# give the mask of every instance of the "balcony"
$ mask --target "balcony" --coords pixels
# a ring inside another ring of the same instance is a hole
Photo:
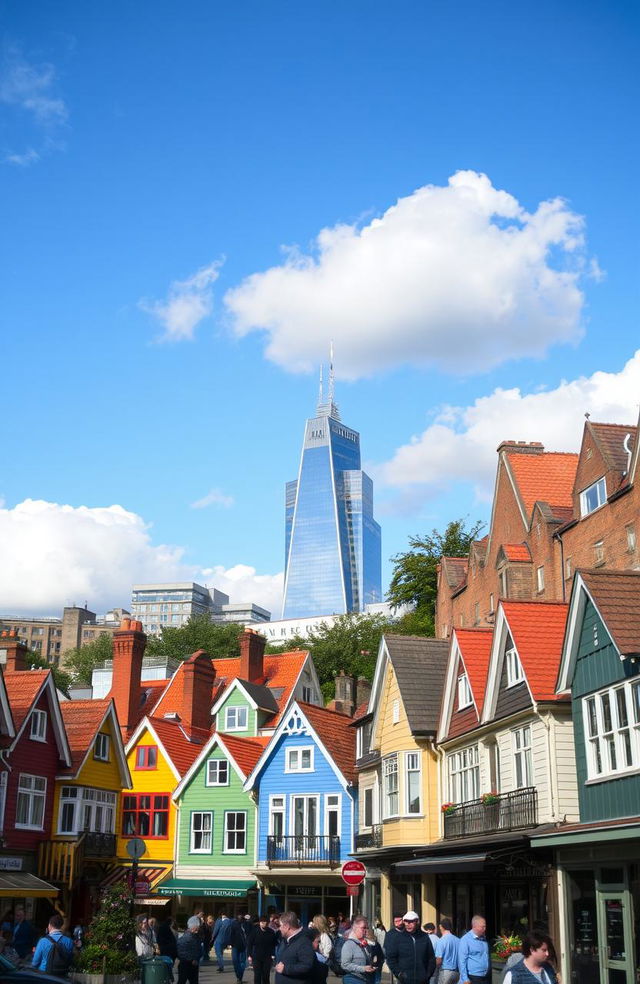
[[[381,824],[371,826],[369,832],[357,834],[355,838],[355,845],[356,851],[366,849],[382,847],[383,841],[383,828]]]
[[[50,840],[41,843],[39,847],[39,859],[38,866],[39,876],[45,880],[72,888],[75,880],[80,875],[85,859],[93,859],[114,858],[116,854],[116,835],[107,833],[83,832],[76,841]]]
[[[444,835],[445,839],[481,835],[487,833],[509,831],[536,826],[538,821],[537,791],[535,787],[528,787],[499,795],[496,803],[485,803],[480,799],[457,805],[444,813]]]
[[[84,845],[84,853],[85,857],[93,859],[106,858],[113,858],[116,854],[116,835],[111,833],[85,832],[83,837]]]
[[[268,835],[267,840],[267,867],[291,866],[302,867],[312,866],[336,868],[340,865],[340,837],[333,835],[306,835],[280,836]]]

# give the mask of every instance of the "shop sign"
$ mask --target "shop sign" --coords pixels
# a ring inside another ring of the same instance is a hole
[[[309,896],[318,896],[321,894],[322,890],[321,886],[289,886],[288,895]]]
[[[136,880],[134,888],[134,894],[137,896],[145,896],[149,895],[151,888],[149,880]]]
[[[342,879],[347,885],[356,886],[360,884],[366,878],[366,867],[362,862],[354,860],[345,862],[342,867],[341,872]]]
[[[359,894],[359,887],[357,884],[356,886],[348,885],[347,888],[347,897],[352,897],[350,896],[357,897]]]
[[[5,857],[0,857],[0,870],[11,871],[21,871],[23,867],[23,857],[11,857],[7,856]]]
[[[246,890],[233,889],[229,888],[203,888],[202,893],[203,896],[212,897],[239,898],[246,898],[247,894]]]

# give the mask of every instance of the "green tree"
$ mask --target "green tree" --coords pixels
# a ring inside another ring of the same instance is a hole
[[[237,657],[240,653],[240,637],[244,629],[243,625],[236,623],[215,623],[205,614],[191,616],[182,627],[162,627],[160,637],[151,637],[147,643],[147,655],[172,658],[181,661],[187,658],[195,651],[203,648],[212,658]]]
[[[104,633],[91,642],[76,648],[68,650],[63,654],[64,667],[70,675],[74,683],[87,685],[91,685],[92,673],[97,666],[113,658],[113,644],[111,634]]]
[[[415,610],[396,624],[395,631],[404,631],[403,624],[424,630],[420,634],[433,635],[436,596],[437,592],[437,565],[442,556],[464,557],[468,554],[471,543],[477,536],[483,525],[479,520],[471,528],[467,528],[465,518],[449,522],[443,534],[435,528],[425,536],[414,536],[409,538],[409,550],[395,555],[392,559],[394,568],[386,600],[395,608],[406,604],[415,605]]]
[[[131,912],[132,895],[130,887],[121,883],[107,889],[101,896],[100,906],[87,929],[84,946],[77,956],[77,966],[80,971],[89,974],[103,974],[120,975],[132,978],[139,976],[139,967],[134,945],[135,927]]]
[[[336,675],[342,670],[351,675],[364,677],[372,681],[381,635],[390,628],[388,620],[380,615],[347,614],[338,617],[333,625],[324,622],[315,628],[304,646],[310,650],[318,675],[325,700],[331,699],[335,693],[334,680]]]
[[[72,682],[71,676],[56,666],[52,666],[47,660],[38,653],[31,651],[26,655],[26,661],[28,669],[52,669],[55,686],[66,695],[68,695],[68,689]]]
[[[308,650],[310,647],[309,640],[301,636],[296,635],[282,643],[268,643],[265,650],[266,654],[273,655],[285,653],[297,650]]]

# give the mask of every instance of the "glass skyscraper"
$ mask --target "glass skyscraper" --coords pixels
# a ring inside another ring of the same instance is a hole
[[[373,517],[373,482],[361,469],[359,434],[343,424],[333,398],[333,377],[332,373],[327,403],[323,401],[322,382],[316,416],[307,420],[298,478],[286,484],[285,515],[285,536],[286,544],[283,619],[364,611],[366,604],[381,602],[381,542],[380,527]]]

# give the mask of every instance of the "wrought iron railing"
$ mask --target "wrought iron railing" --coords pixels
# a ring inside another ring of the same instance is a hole
[[[383,839],[383,828],[381,824],[371,826],[370,831],[357,834],[355,840],[355,846],[357,850],[382,847]]]
[[[444,812],[444,838],[456,838],[492,832],[507,831],[536,826],[538,821],[537,791],[535,787],[528,787],[497,795],[495,802],[487,802],[482,799],[475,800],[452,807]]]
[[[308,865],[320,865],[334,868],[340,864],[340,837],[333,835],[296,835],[279,837],[274,835],[267,835],[267,863],[268,867],[283,865],[294,865],[300,867]]]
[[[87,831],[84,835],[84,852],[86,857],[95,858],[114,857],[116,854],[116,835],[112,833],[91,832]]]

